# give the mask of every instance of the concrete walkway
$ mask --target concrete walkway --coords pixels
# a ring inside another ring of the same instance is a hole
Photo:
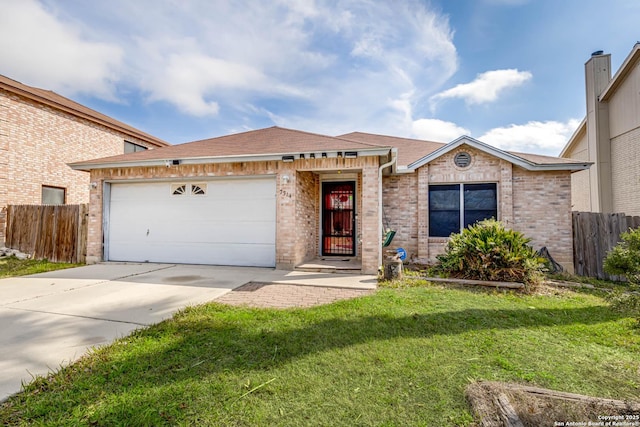
[[[376,287],[376,276],[366,276],[284,271],[260,268],[243,268],[190,265],[112,263],[100,264],[28,276],[0,280],[0,401],[19,390],[22,382],[29,382],[34,375],[44,375],[79,358],[91,347],[107,344],[117,338],[128,334],[138,328],[162,321],[184,307],[212,301],[250,282],[275,283],[280,287],[279,295],[291,300],[292,285],[303,285],[308,295],[312,288],[315,294],[327,293],[326,288],[349,290],[355,292],[370,291]]]

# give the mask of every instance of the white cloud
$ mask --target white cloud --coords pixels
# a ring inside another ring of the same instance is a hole
[[[447,143],[452,141],[463,135],[469,135],[470,131],[468,129],[461,127],[454,123],[437,119],[418,119],[413,122],[412,127],[412,132],[414,137],[420,139],[431,141]]]
[[[468,105],[477,104],[481,104],[495,101],[502,92],[507,89],[519,86],[532,78],[532,74],[527,71],[519,71],[516,69],[504,69],[484,72],[478,75],[475,80],[469,83],[461,84],[441,92],[435,95],[430,98],[433,107],[440,100],[451,98],[457,98],[464,99]]]
[[[219,103],[210,99],[216,95],[216,90],[225,89],[240,90],[267,84],[266,79],[260,71],[243,64],[235,63],[205,56],[198,54],[172,54],[168,60],[165,66],[155,79],[149,81],[148,88],[152,94],[150,100],[165,100],[173,103],[183,112],[196,116],[216,115],[219,110]]]
[[[0,72],[28,84],[68,94],[87,93],[106,99],[114,99],[114,83],[119,79],[117,72],[121,66],[123,58],[123,50],[115,44],[88,40],[86,34],[82,33],[81,26],[62,22],[52,13],[43,9],[40,4],[32,0],[0,0]]]
[[[530,153],[536,153],[557,156],[576,129],[581,121],[577,119],[571,119],[566,122],[548,121],[544,122],[536,121],[531,121],[523,125],[517,125],[513,124],[505,127],[493,128],[478,138],[480,141],[488,143],[505,150],[512,151]]]
[[[94,2],[89,3],[42,0],[46,6],[31,0],[0,0],[0,72],[24,82],[60,91],[67,96],[80,92],[106,97],[116,94],[144,94],[148,103],[167,102],[186,114],[195,117],[236,114],[238,122],[249,120],[242,114],[260,114],[262,119],[283,118],[277,124],[323,132],[384,129],[407,129],[405,117],[390,100],[401,99],[410,107],[423,101],[424,94],[436,91],[457,70],[458,58],[447,16],[431,9],[423,1],[382,2],[344,0],[337,4],[333,0],[257,2],[252,0],[226,2],[153,0]],[[10,40],[27,40],[18,46]],[[249,105],[260,106],[253,113]]]

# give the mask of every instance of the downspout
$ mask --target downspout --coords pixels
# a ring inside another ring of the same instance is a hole
[[[378,241],[379,252],[378,261],[378,267],[382,266],[383,261],[382,246],[381,241],[383,233],[383,226],[382,222],[383,214],[383,197],[382,174],[384,169],[388,167],[393,165],[397,160],[397,148],[391,148],[391,160],[384,164],[379,167],[378,175],[379,185],[379,218],[378,225],[379,223]]]

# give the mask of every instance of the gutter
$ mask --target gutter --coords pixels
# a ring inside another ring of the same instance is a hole
[[[383,251],[381,243],[383,228],[382,220],[383,216],[383,197],[382,174],[383,170],[388,167],[393,165],[397,160],[397,148],[391,148],[391,160],[388,162],[380,166],[378,171],[379,189],[379,210],[378,233],[378,240],[379,250],[378,263],[379,267],[382,266],[383,260]]]
[[[176,164],[183,165],[210,164],[215,163],[229,163],[263,161],[283,161],[283,156],[290,156],[297,160],[304,156],[302,159],[309,159],[311,154],[315,154],[315,158],[322,158],[322,153],[326,153],[328,158],[334,158],[338,157],[338,152],[356,151],[358,155],[377,156],[388,154],[390,148],[380,148],[378,149],[370,149],[338,150],[311,152],[277,153],[261,155],[250,154],[246,155],[224,156],[188,157],[173,157],[169,154],[164,158],[125,161],[121,160],[111,161],[107,159],[103,162],[98,163],[93,161],[72,163],[68,164],[73,170],[89,171],[98,169],[143,167],[164,166],[168,167],[174,165],[174,161],[179,162]]]

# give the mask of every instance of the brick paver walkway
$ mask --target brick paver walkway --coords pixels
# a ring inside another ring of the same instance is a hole
[[[214,301],[231,305],[242,305],[252,307],[287,308],[294,307],[310,307],[316,305],[327,304],[339,300],[348,299],[370,294],[376,291],[370,290],[324,287],[314,286],[256,283],[248,283],[225,294]]]

